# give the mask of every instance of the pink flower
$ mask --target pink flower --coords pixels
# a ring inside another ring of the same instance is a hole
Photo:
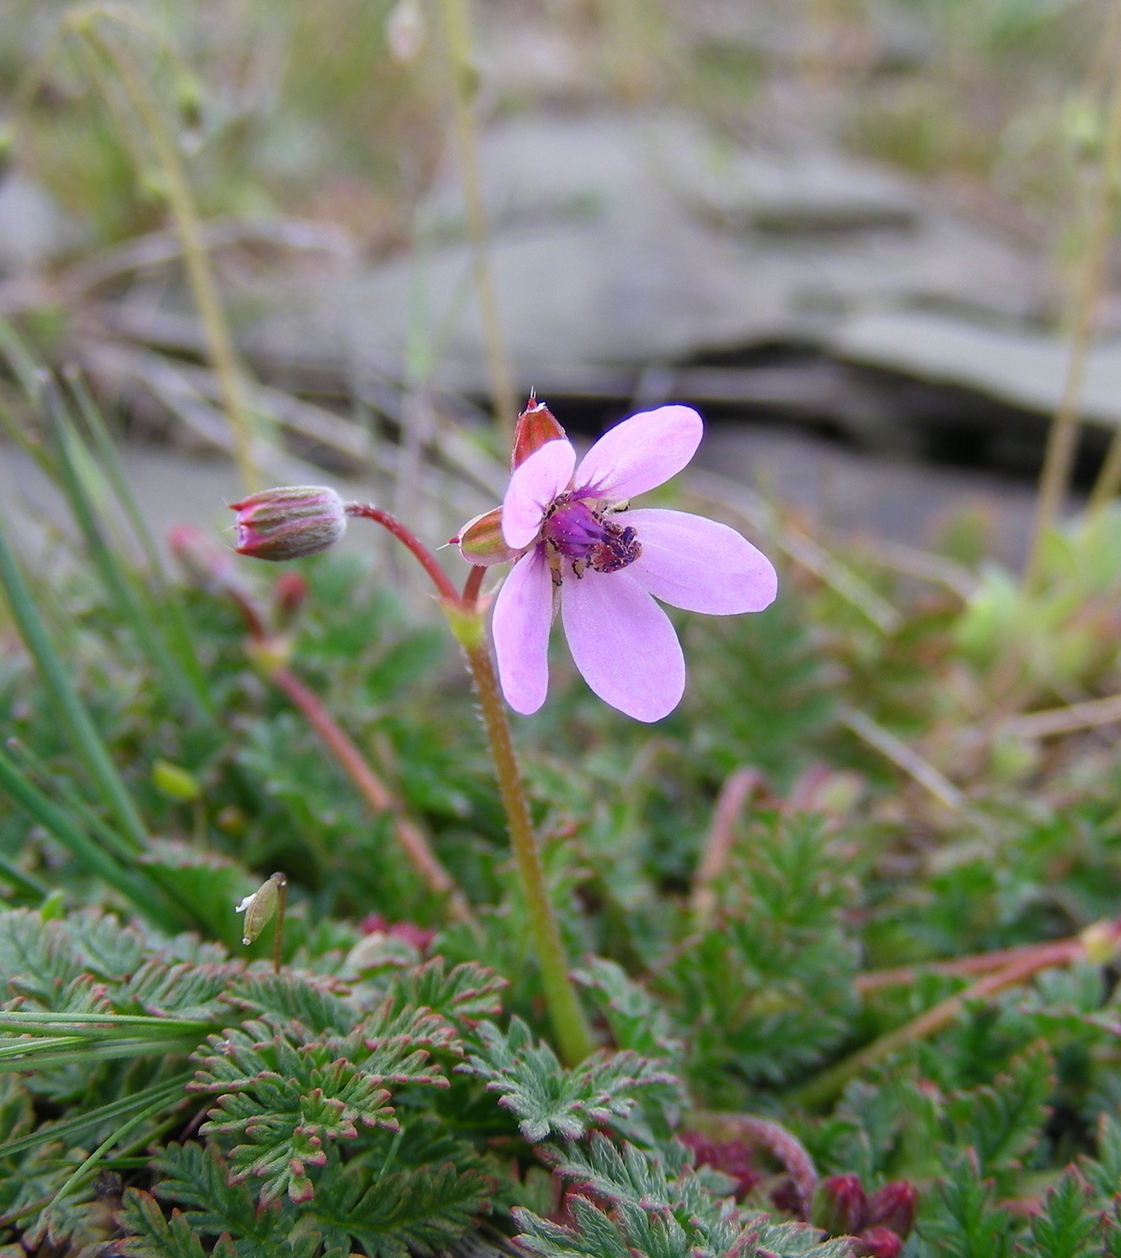
[[[685,688],[685,663],[674,628],[655,598],[680,608],[717,615],[760,611],[774,600],[778,582],[772,565],[753,545],[728,526],[690,514],[664,509],[625,510],[628,500],[667,481],[690,461],[702,436],[702,420],[693,409],[675,405],[633,415],[603,435],[578,465],[572,444],[563,437],[545,441],[514,468],[501,510],[501,537],[517,558],[494,604],[493,635],[502,690],[512,709],[527,715],[543,705],[548,685],[547,642],[557,603],[573,660],[591,689],[607,703],[643,723],[662,719],[678,704]]]

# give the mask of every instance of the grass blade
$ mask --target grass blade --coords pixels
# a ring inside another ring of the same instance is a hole
[[[48,798],[29,781],[5,749],[0,749],[0,787],[91,872],[106,882],[156,924],[167,927],[169,920],[177,926],[183,925],[183,918],[174,912],[154,886],[142,874],[126,868],[75,824],[68,813]]]
[[[176,705],[197,719],[204,715],[204,708],[190,681],[154,627],[150,608],[145,608],[119,556],[107,542],[96,516],[92,499],[79,470],[79,456],[89,457],[68,416],[57,384],[49,376],[43,382],[43,393],[53,435],[59,480],[89,554],[120,617],[130,628],[137,642],[159,675]]]
[[[66,669],[51,641],[2,523],[0,523],[0,585],[4,589],[16,626],[49,694],[62,728],[67,732],[76,753],[82,761],[125,837],[137,852],[146,846],[147,833],[138,811],[88,713],[71,682]]]
[[[37,786],[49,798],[70,812],[72,820],[81,828],[85,828],[108,849],[113,852],[128,866],[131,862],[134,852],[130,844],[89,807],[70,783],[62,779],[19,739],[9,738],[4,745],[15,763],[33,785]]]
[[[43,1125],[30,1134],[0,1144],[0,1159],[17,1155],[45,1143],[69,1139],[89,1129],[118,1117],[129,1115],[140,1109],[170,1105],[179,1097],[186,1097],[185,1088],[193,1075],[189,1072],[146,1088],[141,1091],[65,1120]]]
[[[52,889],[38,878],[21,870],[6,857],[0,855],[0,881],[6,880],[17,891],[31,900],[42,900],[51,893]]]
[[[91,1177],[106,1154],[117,1145],[132,1131],[146,1121],[160,1112],[165,1106],[165,1102],[161,1100],[149,1105],[126,1121],[85,1158],[59,1189],[44,1212],[44,1216],[73,1190]]]
[[[151,598],[144,598],[154,623],[164,621],[169,645],[199,700],[209,714],[214,710],[205,675],[200,665],[192,636],[182,608],[178,589],[168,581],[157,545],[140,510],[118,451],[107,425],[83,378],[76,368],[70,368],[65,375],[83,422],[90,436],[101,469],[146,559],[159,596],[159,616],[155,616]]]

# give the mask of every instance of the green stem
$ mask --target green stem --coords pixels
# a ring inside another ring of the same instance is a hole
[[[274,973],[279,974],[282,968],[283,952],[283,940],[286,910],[287,890],[287,877],[281,873],[275,873],[270,877],[277,885],[278,895],[273,947],[273,963]]]
[[[96,9],[82,13],[74,25],[113,68],[151,144],[164,177],[167,202],[179,236],[187,277],[201,320],[211,363],[216,375],[223,405],[232,431],[235,457],[245,489],[250,492],[262,486],[253,452],[251,422],[242,398],[237,360],[202,236],[200,221],[182,161],[160,113],[156,100],[128,57],[106,40],[96,29],[97,17],[114,17],[112,11]]]
[[[1029,591],[1039,584],[1043,541],[1057,520],[1068,487],[1079,434],[1079,405],[1093,323],[1112,231],[1118,175],[1121,171],[1121,69],[1115,75],[1110,98],[1104,151],[1093,203],[1089,237],[1083,258],[1076,300],[1068,366],[1061,399],[1049,433],[1024,584]],[[1091,508],[1095,512],[1116,493],[1121,476],[1121,441],[1115,436],[1091,498]]]
[[[486,641],[463,646],[477,694],[490,743],[523,891],[526,897],[530,925],[545,990],[546,1002],[563,1061],[573,1067],[593,1052],[594,1045],[568,973],[567,958],[550,897],[512,743],[509,725]]]
[[[346,514],[369,519],[381,525],[406,546],[426,571],[436,588],[453,633],[463,649],[478,696],[510,832],[520,881],[527,904],[530,928],[544,987],[546,1003],[563,1061],[573,1067],[592,1053],[595,1046],[568,974],[568,962],[546,881],[513,747],[509,725],[485,637],[483,613],[475,599],[462,598],[427,547],[414,534],[389,513],[365,504],[347,503]],[[482,574],[469,576],[467,590],[477,590]]]
[[[472,110],[476,73],[471,61],[469,27],[465,0],[443,0],[442,5],[452,80],[452,93],[468,231],[473,249],[475,283],[496,416],[509,437],[513,435],[517,414],[514,385],[504,343],[494,281],[488,253],[486,221],[479,166],[476,128]]]

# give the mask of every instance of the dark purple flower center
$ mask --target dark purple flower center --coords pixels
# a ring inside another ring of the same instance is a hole
[[[620,525],[610,518],[604,509],[575,494],[565,494],[555,500],[547,513],[542,532],[542,538],[552,554],[571,559],[576,577],[581,576],[585,566],[607,573],[622,570],[641,556],[641,547],[633,527]]]

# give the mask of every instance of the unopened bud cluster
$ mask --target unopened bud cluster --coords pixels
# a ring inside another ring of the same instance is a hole
[[[917,1192],[911,1184],[901,1181],[886,1183],[868,1197],[859,1176],[854,1175],[831,1176],[820,1182],[814,1203],[813,1222],[833,1236],[850,1236],[856,1239],[851,1251],[855,1258],[898,1258],[902,1251],[904,1241],[914,1225],[917,1205]]]

